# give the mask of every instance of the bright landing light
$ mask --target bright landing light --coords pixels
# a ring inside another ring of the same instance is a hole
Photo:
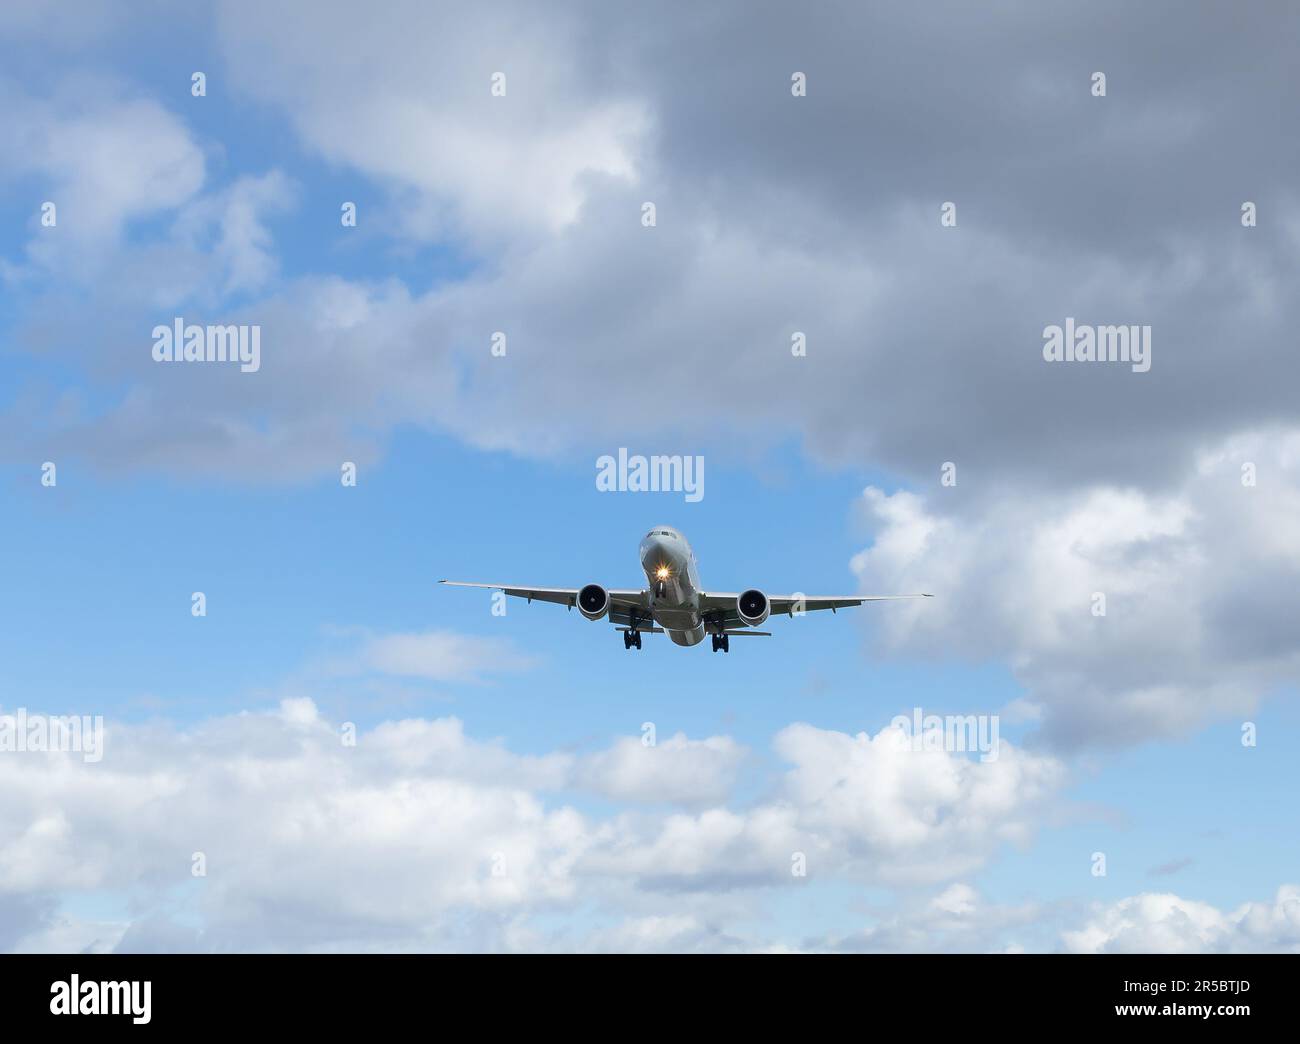
[[[669,567],[660,565],[657,570],[656,577],[660,580],[666,580],[670,575]]]

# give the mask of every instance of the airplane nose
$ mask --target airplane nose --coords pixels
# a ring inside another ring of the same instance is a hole
[[[671,566],[673,558],[667,541],[661,537],[651,537],[643,544],[641,559],[642,566],[648,572],[665,565]]]

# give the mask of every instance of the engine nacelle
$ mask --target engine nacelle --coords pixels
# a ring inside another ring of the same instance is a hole
[[[770,611],[770,604],[768,598],[760,591],[756,589],[750,589],[741,593],[737,600],[737,612],[742,621],[748,626],[755,627],[764,623],[768,618]]]
[[[607,615],[610,605],[610,597],[607,590],[597,584],[588,584],[579,591],[577,598],[577,605],[583,616],[590,620],[599,620]]]

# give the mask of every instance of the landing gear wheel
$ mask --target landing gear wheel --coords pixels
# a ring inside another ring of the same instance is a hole
[[[716,653],[720,649],[724,652],[729,652],[729,637],[726,635],[715,635],[711,635],[712,641],[712,651]]]
[[[729,653],[729,636],[723,635],[720,640],[722,651],[725,653]]]
[[[634,647],[639,650],[642,648],[642,639],[641,632],[629,630],[623,632],[625,649],[629,649]]]

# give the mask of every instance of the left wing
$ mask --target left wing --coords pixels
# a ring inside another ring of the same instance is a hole
[[[525,598],[530,602],[534,600],[566,605],[571,608],[575,605],[579,588],[524,587],[499,584],[464,582],[441,580],[442,584],[502,591],[507,595]],[[619,590],[607,589],[610,597],[611,617],[616,609],[645,608],[645,592],[641,590]]]

